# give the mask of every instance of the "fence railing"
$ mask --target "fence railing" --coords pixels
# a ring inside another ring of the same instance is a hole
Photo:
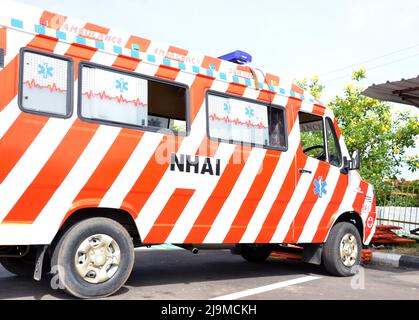
[[[377,207],[378,221],[378,225],[389,225],[401,227],[404,231],[410,232],[419,228],[419,207],[405,207],[387,206],[384,207]]]

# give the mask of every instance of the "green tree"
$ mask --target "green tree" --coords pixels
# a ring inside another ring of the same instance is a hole
[[[320,80],[318,76],[313,76],[315,77],[309,78],[311,79],[305,78],[302,80],[296,80],[296,83],[301,87],[310,92],[314,98],[320,99],[323,91],[326,87],[320,83]]]
[[[419,117],[407,112],[394,112],[391,104],[367,97],[362,94],[364,90],[358,82],[366,77],[366,70],[362,68],[353,72],[352,83],[345,87],[342,94],[334,98],[329,104],[333,110],[347,144],[349,151],[360,150],[362,155],[362,163],[360,172],[362,177],[374,185],[379,202],[383,201],[386,193],[395,189],[394,182],[402,166],[406,165],[413,172],[419,169],[419,156],[410,157],[406,155],[407,148],[414,147],[419,133]],[[320,98],[324,86],[320,85],[318,77],[309,81],[305,80],[298,82],[307,90],[315,89],[313,94]]]

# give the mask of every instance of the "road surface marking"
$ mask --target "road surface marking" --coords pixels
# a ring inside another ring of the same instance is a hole
[[[252,289],[247,290],[234,293],[210,299],[211,300],[236,300],[245,297],[251,296],[270,291],[290,286],[307,282],[320,279],[321,277],[308,276],[306,277],[298,278],[269,285]]]

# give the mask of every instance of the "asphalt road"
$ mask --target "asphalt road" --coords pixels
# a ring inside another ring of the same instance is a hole
[[[252,264],[245,261],[239,256],[232,256],[229,251],[203,251],[198,256],[184,250],[168,251],[158,251],[150,249],[136,252],[136,264],[131,277],[123,288],[115,295],[109,299],[176,299],[189,300],[194,299],[205,300],[217,298],[242,299],[367,299],[419,299],[419,270],[395,269],[371,266],[364,269],[354,278],[338,278],[329,276],[321,267],[295,262],[270,259],[262,264]],[[0,266],[0,299],[67,299],[71,298],[61,291],[52,289],[49,278],[38,283],[33,280],[14,277]]]

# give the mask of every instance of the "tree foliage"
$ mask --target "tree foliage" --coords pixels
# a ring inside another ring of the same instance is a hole
[[[315,77],[309,78],[311,79],[305,78],[302,80],[298,80],[296,81],[298,85],[311,93],[314,98],[320,99],[323,91],[326,87],[320,83],[320,80],[318,76],[313,76]]]
[[[341,95],[335,97],[329,104],[333,110],[347,144],[349,151],[360,150],[362,155],[362,164],[360,172],[364,179],[374,184],[379,201],[383,199],[386,193],[395,189],[394,182],[402,166],[407,166],[413,172],[419,169],[419,156],[406,156],[407,148],[414,147],[419,134],[419,117],[407,112],[394,112],[391,104],[367,97],[361,94],[364,90],[358,82],[366,77],[366,70],[362,68],[353,72],[353,83],[347,85]],[[319,98],[324,88],[317,77],[309,81],[305,79],[299,82],[306,90],[313,91],[313,95]]]

